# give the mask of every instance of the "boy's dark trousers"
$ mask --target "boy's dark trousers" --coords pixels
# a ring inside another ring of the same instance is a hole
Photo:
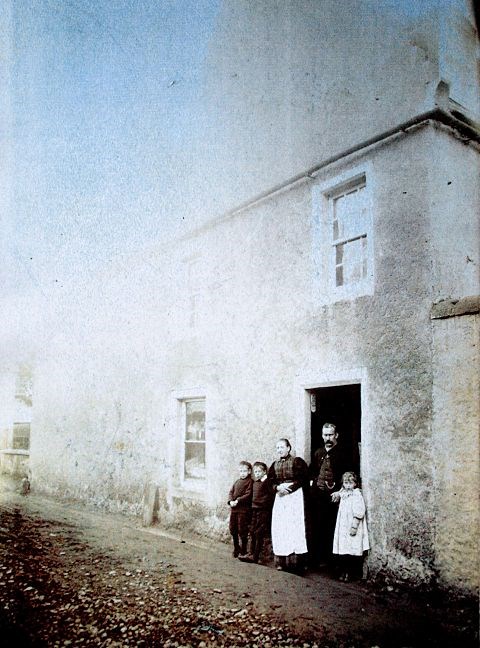
[[[252,511],[252,518],[250,530],[251,542],[250,549],[250,553],[253,557],[254,562],[258,562],[265,538],[269,536],[270,534],[271,513],[269,509],[254,509]]]
[[[251,509],[249,508],[232,509],[230,515],[229,529],[233,539],[234,547],[234,556],[243,555],[247,550],[248,534],[251,516]]]

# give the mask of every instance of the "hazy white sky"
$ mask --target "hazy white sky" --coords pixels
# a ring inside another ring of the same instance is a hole
[[[270,11],[278,22],[294,18],[300,0],[258,3],[259,20],[251,27],[252,3],[233,0],[13,0],[0,4],[0,139],[3,165],[0,169],[1,254],[0,277],[0,356],[14,360],[34,346],[42,328],[49,337],[58,324],[50,325],[49,312],[65,313],[77,303],[79,285],[87,296],[112,258],[132,256],[140,247],[158,244],[237,203],[238,195],[253,196],[248,180],[259,176],[263,167],[275,169],[283,143],[286,160],[291,152],[280,115],[292,115],[292,125],[299,119],[288,103],[309,96],[317,97],[322,69],[322,57],[304,61],[305,71],[285,67],[283,45],[274,34],[269,52]],[[377,44],[376,18],[409,43],[425,15],[438,12],[431,25],[437,25],[443,6],[453,2],[457,10],[471,11],[470,0],[362,0],[361,8]],[[344,21],[339,8],[338,30],[322,36],[333,38],[339,55],[337,69],[332,66],[340,89],[355,76],[342,45]],[[319,65],[317,81],[313,86],[291,84],[294,75],[314,70]],[[306,10],[304,18],[316,53],[316,34]],[[304,52],[304,32],[297,24],[297,51]],[[324,0],[327,14],[342,6],[335,0]],[[378,81],[382,81],[382,60],[377,63]],[[241,74],[236,74],[239,57],[245,64]],[[50,308],[52,301],[65,305],[58,311]],[[254,52],[272,68],[264,70]],[[230,135],[238,127],[236,146]],[[241,26],[235,20],[237,8],[241,15]],[[252,111],[259,111],[257,123],[251,117]],[[260,189],[272,186],[268,178]]]
[[[9,97],[12,119],[9,136],[13,145],[10,226],[3,229],[13,261],[10,265],[13,291],[28,292],[39,289],[46,294],[90,270],[96,270],[115,255],[132,252],[140,246],[166,238],[203,218],[202,209],[212,215],[198,184],[208,171],[206,150],[214,140],[204,132],[208,119],[202,97],[205,87],[205,61],[222,0],[12,0],[10,7]],[[381,0],[381,12],[393,12],[397,19],[414,20],[430,7],[452,0]],[[378,0],[364,0],[376,10]]]
[[[204,59],[220,0],[122,0],[103,2],[92,0],[15,0],[11,6],[10,98],[12,110],[13,171],[12,176],[12,234],[8,243],[14,258],[15,287],[26,291],[40,287],[44,292],[118,254],[130,251],[148,241],[160,239],[181,227],[182,209],[177,207],[178,173],[192,162],[199,119]]]

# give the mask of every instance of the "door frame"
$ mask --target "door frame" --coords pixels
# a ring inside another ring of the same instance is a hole
[[[297,375],[295,381],[295,427],[296,453],[310,463],[311,459],[311,426],[310,391],[327,387],[333,387],[354,384],[360,384],[361,414],[360,426],[362,443],[361,448],[360,465],[362,478],[367,471],[364,462],[366,455],[364,448],[365,442],[368,447],[369,431],[368,423],[369,413],[367,405],[368,401],[368,374],[366,368],[353,368],[347,370],[319,372],[314,375]]]

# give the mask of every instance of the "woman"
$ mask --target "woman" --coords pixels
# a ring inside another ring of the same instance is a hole
[[[272,524],[271,531],[273,551],[277,569],[303,572],[306,567],[307,551],[306,510],[304,494],[308,485],[308,467],[304,460],[299,457],[291,457],[291,446],[288,439],[280,439],[275,446],[279,458],[270,467],[268,476],[272,489],[275,493],[275,499],[272,514]]]

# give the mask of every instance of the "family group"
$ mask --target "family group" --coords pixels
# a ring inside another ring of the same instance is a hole
[[[252,465],[246,461],[239,462],[239,477],[231,487],[228,498],[230,513],[229,526],[234,545],[233,556],[245,562],[259,563],[265,539],[271,537],[276,569],[302,573],[308,568],[331,567],[341,580],[347,581],[359,576],[363,554],[369,549],[365,504],[355,472],[349,470],[338,441],[338,433],[333,423],[324,423],[322,430],[323,447],[315,452],[310,466],[301,458],[291,454],[291,445],[287,438],[279,439],[276,445],[277,458],[268,469],[265,463],[258,461]]]

